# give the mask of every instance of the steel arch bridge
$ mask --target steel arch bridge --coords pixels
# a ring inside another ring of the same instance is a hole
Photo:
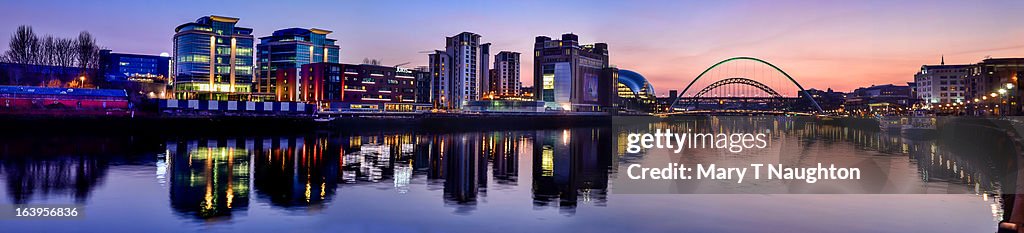
[[[822,108],[814,99],[794,78],[777,66],[761,59],[752,57],[733,57],[719,62],[706,69],[690,82],[679,94],[677,99],[670,105],[669,112],[677,112],[678,107],[693,107],[684,111],[699,112],[707,112],[705,111],[695,111],[700,103],[713,102],[734,101],[745,102],[770,103],[785,107],[791,107],[795,102],[804,101],[810,102],[812,106],[811,110],[822,112]],[[767,85],[749,78],[743,77],[731,77],[722,79],[708,85],[689,97],[685,97],[697,81],[709,74],[712,70],[724,65],[736,61],[751,61],[769,67],[774,71],[784,76],[787,81],[799,89],[797,98],[789,98],[785,97]],[[730,94],[725,97],[707,97],[708,94],[716,91],[728,91],[737,89],[737,87],[754,88],[767,96],[750,96],[734,95]]]

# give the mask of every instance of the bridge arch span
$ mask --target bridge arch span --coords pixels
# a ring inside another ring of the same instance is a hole
[[[677,99],[681,99],[697,81],[710,71],[721,65],[735,61],[747,60],[757,62],[768,66],[780,73],[799,89],[802,96],[812,103],[817,111],[821,112],[823,111],[821,107],[805,89],[791,76],[780,68],[768,62],[758,58],[741,56],[742,57],[734,57],[723,60],[711,66],[703,71],[686,86],[679,94]],[[673,112],[679,101],[677,100],[670,105],[670,110]]]

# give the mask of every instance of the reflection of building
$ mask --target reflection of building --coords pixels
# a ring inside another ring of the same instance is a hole
[[[255,164],[253,169],[254,187],[261,198],[267,198],[274,206],[289,207],[320,207],[332,197],[340,179],[338,156],[332,156],[329,151],[337,148],[329,145],[326,138],[313,138],[299,137],[295,138],[269,138],[247,142],[252,143],[253,159]]]
[[[212,219],[231,216],[234,211],[247,209],[249,202],[250,155],[248,150],[243,148],[236,140],[219,141],[215,140],[203,141],[171,142],[167,144],[168,171],[170,175],[170,196],[171,206],[177,211],[201,219]]]
[[[289,28],[276,31],[270,36],[260,38],[260,43],[257,47],[257,80],[255,84],[256,91],[263,93],[273,93],[279,101],[300,101],[296,97],[302,95],[300,88],[291,88],[295,85],[287,85],[298,83],[299,68],[306,64],[322,62],[338,63],[340,47],[335,45],[336,39],[326,38],[331,31],[318,29]]]
[[[444,194],[446,202],[458,208],[457,212],[465,212],[473,209],[480,194],[486,191],[486,159],[482,158],[480,143],[481,139],[479,134],[473,133],[462,133],[453,135],[448,147],[444,148],[449,152],[444,154],[444,175],[445,179],[444,184]]]
[[[169,68],[171,64],[170,57],[132,54],[113,53],[109,50],[100,50],[100,70],[106,82],[103,88],[125,89],[130,97],[136,100],[142,98],[166,98],[166,89],[168,81],[171,76]]]
[[[247,99],[251,90],[253,81],[253,42],[252,29],[234,26],[240,19],[220,16],[204,16],[194,22],[182,24],[175,29],[174,42],[174,89],[176,98],[195,99],[235,100]]]
[[[482,152],[484,157],[490,158],[492,170],[493,179],[500,184],[513,184],[517,183],[519,166],[518,165],[519,158],[520,153],[533,151],[522,151],[525,146],[526,138],[516,133],[489,133],[484,139],[482,143]]]
[[[413,111],[416,100],[415,71],[403,68],[366,64],[313,63],[304,65],[301,72],[302,82],[291,87],[303,89],[300,93],[304,93],[300,99],[310,102],[319,103],[320,107],[337,110],[401,111]]]
[[[577,205],[581,202],[602,205],[606,202],[608,185],[608,173],[612,165],[611,155],[612,151],[611,135],[607,129],[567,129],[560,131],[537,131],[535,138],[533,161],[533,167],[534,206],[541,206],[557,205],[561,210],[567,213],[574,213]]]
[[[908,112],[914,103],[914,98],[911,86],[899,86],[890,84],[884,85],[874,85],[870,87],[865,87],[859,88],[847,94],[845,102],[846,111],[851,113],[864,115],[867,114],[880,114],[884,115],[897,114],[904,114]]]
[[[1024,76],[1024,58],[995,58],[993,59],[986,59],[974,66],[967,77],[966,92],[965,90],[966,99],[972,102],[970,113],[977,115],[1018,115],[1022,113],[1020,103],[1021,88],[1018,77]]]
[[[656,99],[656,95],[654,87],[641,75],[635,72],[628,70],[621,69],[618,71],[617,86],[617,95],[620,102],[620,106],[629,109],[644,111],[650,111],[653,109]]]
[[[610,106],[616,80],[612,78],[615,74],[605,73],[605,69],[609,68],[608,47],[606,43],[597,43],[589,45],[583,45],[579,43],[578,36],[573,34],[563,34],[560,40],[552,40],[549,36],[536,36],[534,55],[534,94],[536,99],[545,102],[546,109],[572,111],[603,111]]]

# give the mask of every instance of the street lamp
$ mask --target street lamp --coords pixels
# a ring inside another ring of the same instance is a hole
[[[1011,89],[1015,86],[1011,83],[1008,83],[1004,86],[1006,86],[1006,89]]]
[[[997,92],[1001,95],[1005,95],[1007,91],[1005,90],[1007,89],[999,89]]]

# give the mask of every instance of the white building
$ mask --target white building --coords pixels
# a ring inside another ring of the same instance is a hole
[[[480,44],[480,35],[469,32],[463,32],[457,35],[446,38],[446,49],[442,51],[436,51],[430,55],[430,71],[434,77],[436,90],[435,99],[437,107],[460,109],[470,101],[479,100],[483,92],[488,92],[489,74],[489,43]]]
[[[521,94],[520,67],[520,52],[500,51],[495,57],[493,74],[492,72],[489,93],[501,96],[517,96]]]
[[[914,80],[917,86],[915,91],[918,98],[922,100],[925,105],[952,103],[964,101],[966,88],[965,86],[966,78],[972,65],[944,65],[944,58],[939,65],[923,65],[920,71],[915,75]]]

